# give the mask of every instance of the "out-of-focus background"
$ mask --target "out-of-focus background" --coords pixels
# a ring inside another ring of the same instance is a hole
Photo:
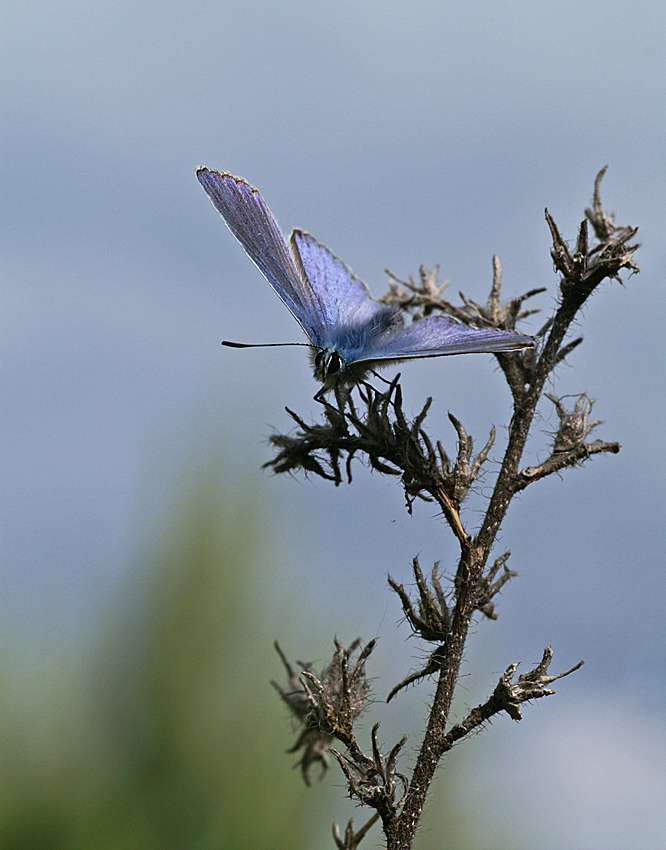
[[[10,848],[330,848],[330,822],[365,819],[345,798],[337,768],[307,791],[292,766],[290,724],[267,680],[283,676],[271,644],[278,637],[288,656],[326,664],[334,638],[380,637],[369,667],[378,700],[422,658],[386,585],[386,572],[409,584],[411,558],[455,564],[455,542],[427,504],[407,516],[399,486],[357,465],[352,487],[273,477],[259,468],[271,455],[266,435],[291,426],[283,407],[318,415],[314,384],[303,348],[239,351],[221,349],[221,338],[263,342],[301,340],[297,326],[227,231],[194,177],[197,164],[238,173],[260,188],[284,230],[303,226],[340,255],[378,296],[386,289],[385,266],[403,278],[440,262],[453,292],[486,299],[494,251],[503,263],[505,297],[547,285],[538,303],[547,314],[557,299],[544,206],[573,240],[599,168],[609,163],[601,197],[622,223],[640,225],[640,276],[604,286],[584,310],[584,344],[558,370],[550,392],[594,396],[599,437],[622,442],[622,451],[533,486],[514,504],[499,543],[520,575],[501,595],[498,622],[479,622],[468,649],[456,716],[485,698],[509,662],[528,669],[552,643],[558,672],[585,658],[583,670],[557,684],[557,695],[526,708],[522,724],[504,717],[446,758],[419,837],[419,848],[527,847],[607,849],[658,847],[666,830],[664,630],[664,358],[666,190],[666,8],[662,2],[359,2],[8,2],[2,9],[2,558],[0,570],[0,846]],[[408,411],[434,396],[430,427],[452,453],[456,440],[445,413],[452,411],[482,445],[492,424],[499,428],[498,460],[509,409],[508,393],[490,355],[406,364],[402,370]],[[424,723],[430,685],[425,681],[401,696],[389,712],[379,701],[365,721],[381,718],[386,746],[408,731],[414,744]],[[556,419],[546,405],[525,463],[541,458]],[[491,466],[464,517],[473,528],[493,478]]]

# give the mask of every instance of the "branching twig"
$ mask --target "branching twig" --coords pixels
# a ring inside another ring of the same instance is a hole
[[[424,429],[431,398],[411,420],[404,412],[398,375],[384,394],[364,386],[360,404],[348,393],[339,395],[338,405],[325,404],[323,422],[309,424],[290,410],[298,431],[270,438],[277,454],[267,465],[277,472],[315,474],[338,485],[351,480],[353,459],[365,457],[373,470],[400,478],[410,512],[416,497],[436,502],[457,540],[460,553],[445,594],[436,563],[428,585],[416,558],[412,562],[417,594],[414,603],[402,585],[389,576],[389,583],[400,599],[404,615],[416,635],[431,646],[426,664],[391,689],[389,700],[407,686],[430,675],[438,677],[427,726],[410,780],[396,768],[404,738],[383,758],[374,725],[371,736],[372,754],[366,756],[355,739],[354,722],[369,698],[364,669],[372,642],[351,662],[357,643],[345,651],[338,642],[332,663],[317,677],[306,664],[297,676],[282,654],[290,689],[276,688],[304,727],[293,750],[305,750],[300,762],[305,779],[315,760],[325,769],[331,752],[342,768],[350,795],[377,812],[357,834],[349,822],[343,838],[336,826],[333,833],[339,850],[354,850],[376,818],[381,818],[389,850],[410,850],[430,785],[443,753],[500,711],[520,720],[522,703],[554,693],[548,686],[581,666],[555,676],[547,674],[553,653],[548,646],[539,665],[514,680],[517,664],[509,665],[489,699],[452,727],[446,729],[470,624],[477,611],[494,620],[497,593],[517,573],[507,568],[508,551],[488,564],[511,499],[528,485],[598,454],[619,452],[619,443],[585,440],[601,420],[589,421],[593,400],[581,394],[571,409],[543,389],[558,364],[578,347],[583,339],[564,340],[585,301],[605,279],[617,279],[621,271],[637,272],[632,241],[638,228],[616,226],[615,215],[604,212],[600,198],[601,170],[595,182],[593,203],[579,229],[574,249],[570,250],[548,210],[545,215],[552,238],[551,257],[560,276],[558,306],[538,334],[538,349],[496,355],[512,395],[513,409],[506,448],[479,531],[473,535],[465,526],[459,509],[487,461],[496,436],[493,428],[484,447],[474,456],[472,439],[456,416],[448,415],[458,437],[454,460]],[[544,290],[536,288],[503,304],[501,300],[501,266],[494,256],[492,286],[485,306],[462,295],[462,307],[442,298],[448,282],[437,283],[437,270],[419,269],[419,280],[402,281],[390,273],[389,293],[381,300],[411,312],[416,320],[437,311],[474,326],[510,329],[535,311],[523,303]],[[547,458],[532,467],[519,466],[539,402],[544,395],[551,401],[560,420]],[[334,738],[344,744],[344,752],[330,747]],[[590,246],[588,221],[598,241]]]
[[[353,821],[350,819],[345,829],[344,837],[341,834],[337,824],[333,823],[333,836],[338,850],[355,850],[363,839],[369,830],[379,819],[379,814],[375,813],[357,833],[353,828]]]
[[[473,709],[461,723],[452,726],[445,737],[444,744],[445,751],[449,749],[459,740],[481,725],[487,722],[492,716],[504,711],[513,719],[517,721],[523,719],[519,704],[556,693],[546,685],[567,676],[581,667],[585,662],[581,661],[565,672],[557,675],[546,675],[552,659],[552,650],[549,646],[545,648],[541,662],[531,671],[518,677],[517,681],[513,682],[513,677],[519,665],[515,662],[509,666],[500,679],[491,697],[483,704]]]

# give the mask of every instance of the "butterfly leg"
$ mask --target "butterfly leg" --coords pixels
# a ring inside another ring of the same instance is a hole
[[[392,382],[383,377],[383,376],[373,369],[371,370],[370,370],[375,377],[387,384],[390,385]]]
[[[362,381],[361,383],[370,390],[371,390],[373,394],[381,398],[386,399],[389,397],[386,394],[381,392],[374,387],[366,381]],[[373,371],[374,375],[381,380],[390,385],[391,383]],[[371,397],[365,399],[365,395],[361,393],[362,398],[368,405]]]
[[[345,416],[344,408],[349,396],[349,391],[341,390],[339,386],[335,386],[334,391],[337,405],[334,405],[325,398],[325,394],[329,391],[327,387],[323,387],[313,396],[313,400],[321,404],[330,411],[334,411],[339,414],[344,432],[348,433]]]
[[[345,406],[348,401],[350,401],[351,389],[347,387],[343,387],[337,384],[334,387],[334,392],[336,399],[337,407],[345,433],[348,433],[347,424],[345,416]]]

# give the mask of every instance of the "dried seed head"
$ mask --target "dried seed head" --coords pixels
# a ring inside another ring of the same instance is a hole
[[[300,662],[301,672],[297,674],[276,643],[276,649],[287,671],[288,689],[283,689],[277,682],[272,683],[299,723],[303,728],[296,742],[289,752],[304,751],[299,762],[305,783],[310,785],[309,770],[316,761],[322,765],[322,776],[328,767],[330,746],[334,737],[346,744],[353,739],[353,723],[368,702],[370,688],[365,673],[365,662],[376,642],[371,641],[361,650],[355,663],[350,665],[351,657],[361,643],[359,638],[347,650],[336,640],[336,649],[331,662],[318,676],[313,673],[311,664]]]

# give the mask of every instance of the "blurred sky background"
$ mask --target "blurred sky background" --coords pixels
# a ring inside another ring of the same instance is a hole
[[[54,654],[83,652],[121,611],[141,604],[154,551],[164,546],[185,492],[212,478],[220,510],[251,500],[244,533],[264,540],[251,594],[262,623],[260,692],[281,673],[270,644],[278,636],[290,656],[325,662],[332,638],[380,637],[374,668],[378,696],[414,667],[420,657],[385,583],[386,572],[408,584],[411,558],[455,564],[455,541],[426,504],[407,517],[400,486],[358,466],[352,487],[273,477],[259,468],[271,456],[266,435],[291,426],[283,407],[318,415],[309,363],[302,349],[237,351],[220,348],[222,338],[251,342],[300,341],[299,328],[229,234],[194,177],[197,164],[230,171],[258,186],[284,230],[306,228],[347,262],[377,296],[386,290],[385,267],[404,278],[439,262],[455,293],[486,300],[494,251],[503,263],[504,298],[547,285],[536,303],[548,314],[558,296],[543,211],[547,205],[566,238],[573,241],[600,167],[609,164],[601,198],[622,224],[639,225],[641,275],[605,285],[587,304],[580,328],[586,340],[558,370],[549,391],[597,398],[594,415],[606,420],[595,435],[622,443],[622,451],[532,486],[512,507],[496,554],[511,548],[510,566],[521,574],[501,594],[498,622],[479,622],[468,651],[459,712],[485,698],[508,663],[534,664],[552,643],[555,673],[585,658],[583,670],[557,684],[557,695],[527,708],[521,725],[503,717],[469,743],[456,794],[484,801],[478,846],[531,847],[537,829],[542,850],[656,847],[666,831],[666,723],[664,477],[664,337],[666,253],[666,6],[661,2],[321,2],[7,2],[2,8],[2,551],[0,597],[2,656],[19,677],[37,678]],[[500,428],[497,461],[509,412],[508,392],[489,355],[406,364],[402,369],[408,411],[434,396],[430,427],[452,454],[456,440],[445,413],[452,411],[481,445],[493,423]],[[430,687],[424,682],[404,695],[386,735],[419,732]],[[546,404],[524,464],[540,458],[556,419]],[[464,518],[474,528],[493,478],[491,466]],[[334,813],[341,822],[356,812],[339,795]],[[277,753],[288,747],[287,724],[277,724]],[[439,836],[435,803],[428,812],[430,836]],[[535,333],[543,319],[535,316],[523,329]],[[288,779],[292,756],[278,756]]]

